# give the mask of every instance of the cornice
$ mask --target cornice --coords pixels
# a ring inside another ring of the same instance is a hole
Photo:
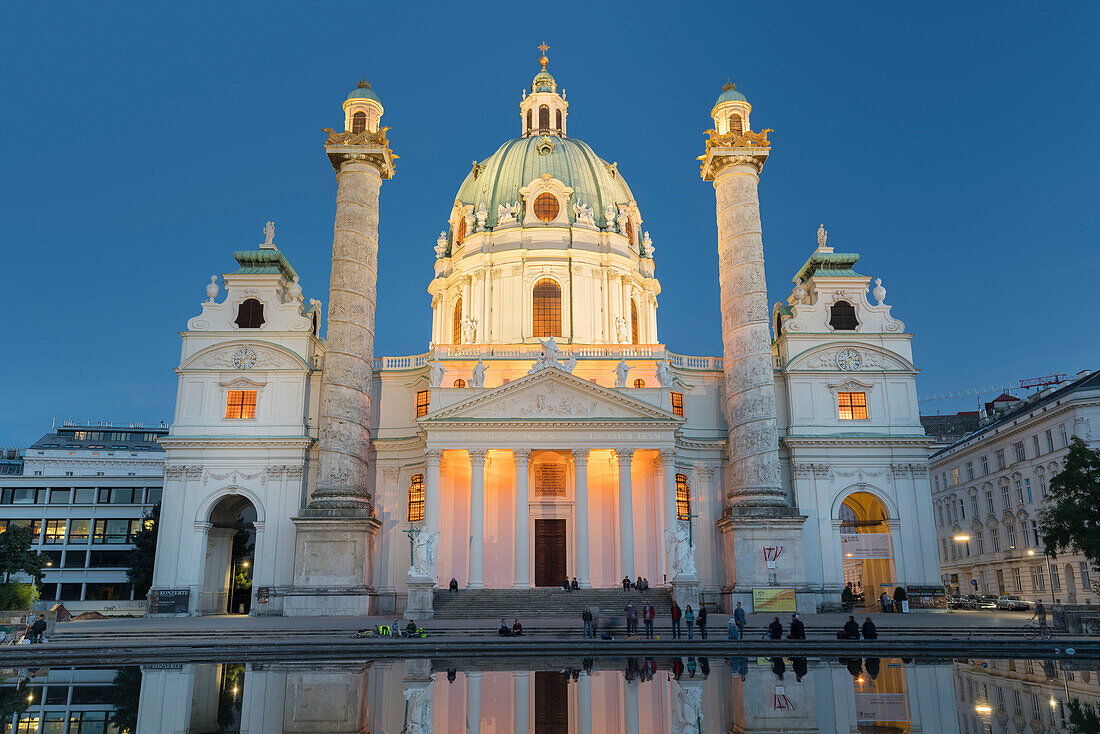
[[[1076,399],[1068,395],[1062,403],[1050,407],[1036,415],[1031,415],[1030,411],[1022,410],[1019,417],[1024,421],[1012,426],[1006,426],[1002,423],[981,428],[976,432],[933,454],[929,461],[938,462],[950,456],[956,456],[958,452],[975,451],[979,452],[987,450],[988,445],[1002,439],[1035,430],[1034,423],[1078,408],[1100,407],[1100,399],[1092,398]],[[988,429],[1004,428],[1004,431],[985,433]],[[1008,416],[1005,420],[1011,419],[1015,416]]]
[[[258,437],[249,439],[243,438],[192,437],[160,438],[161,445],[176,448],[294,448],[307,449],[312,446],[315,440],[307,437],[299,438],[276,438]]]
[[[782,437],[780,442],[791,446],[808,447],[865,446],[881,446],[885,445],[900,446],[928,447],[935,443],[935,439],[927,436],[901,435],[903,436],[814,436],[810,437],[796,436],[790,436]]]

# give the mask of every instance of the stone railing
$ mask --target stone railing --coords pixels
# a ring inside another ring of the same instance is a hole
[[[541,346],[537,344],[516,344],[506,345],[484,344],[469,344],[465,345],[436,345],[432,351],[417,355],[375,357],[373,370],[406,370],[424,367],[435,357],[441,360],[462,359],[503,360],[537,360],[541,354]],[[724,368],[722,357],[683,355],[672,353],[661,344],[645,345],[607,345],[559,344],[562,360],[575,355],[579,360],[594,359],[639,359],[652,360],[667,359],[672,367],[684,370],[720,371]]]

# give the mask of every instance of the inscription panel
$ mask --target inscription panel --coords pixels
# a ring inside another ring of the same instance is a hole
[[[566,467],[559,464],[540,464],[534,467],[534,493],[536,497],[564,498],[566,494]]]

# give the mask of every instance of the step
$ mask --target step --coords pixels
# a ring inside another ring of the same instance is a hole
[[[652,603],[658,614],[668,615],[671,608],[671,597],[667,589],[651,589],[645,592],[625,591],[620,588],[604,589],[586,589],[567,591],[560,588],[537,588],[533,589],[465,589],[453,592],[446,589],[435,589],[433,600],[434,615],[437,619],[512,617],[532,618],[549,617],[579,617],[585,605],[598,607],[605,613],[620,613],[629,601],[639,610],[647,603]]]

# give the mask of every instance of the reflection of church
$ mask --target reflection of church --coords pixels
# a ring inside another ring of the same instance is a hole
[[[658,336],[655,245],[622,172],[568,132],[568,104],[544,58],[519,108],[520,133],[472,168],[460,186],[435,247],[430,348],[424,355],[373,356],[380,187],[396,173],[377,94],[364,82],[344,102],[344,131],[329,131],[325,150],[337,174],[337,203],[326,339],[319,338],[320,302],[305,299],[297,275],[269,233],[264,245],[234,253],[240,268],[207,285],[208,299],[184,331],[176,415],[166,446],[166,484],[154,592],[193,613],[223,612],[230,579],[232,528],[243,507],[255,510],[253,614],[396,613],[431,616],[433,589],[455,578],[464,589],[529,589],[576,577],[581,587],[613,587],[626,575],[669,586],[680,599],[752,603],[753,589],[796,594],[800,611],[838,602],[848,562],[864,562],[860,581],[885,587],[939,583],[927,475],[927,442],[918,419],[910,336],[885,303],[885,288],[854,271],[859,255],[833,251],[823,228],[786,301],[768,305],[757,184],[770,149],[767,133],[752,132],[746,98],[728,84],[715,103],[700,172],[716,191],[724,357],[677,355]]]

